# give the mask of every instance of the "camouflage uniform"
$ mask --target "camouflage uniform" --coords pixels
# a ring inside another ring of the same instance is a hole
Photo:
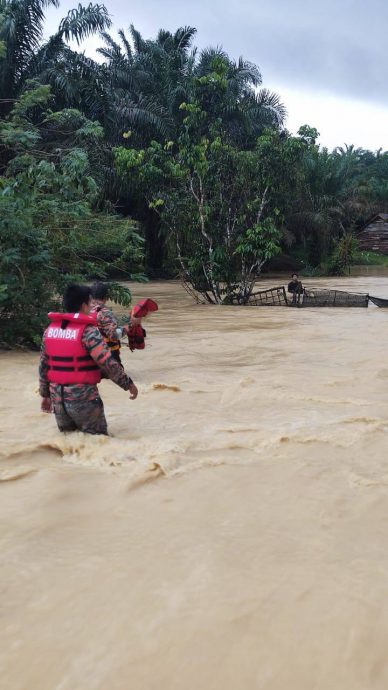
[[[87,384],[81,384],[63,385],[49,382],[47,378],[48,367],[48,359],[43,342],[40,360],[39,373],[40,384],[39,389],[41,397],[51,398],[57,424],[60,431],[70,431],[79,430],[92,434],[107,434],[107,425],[105,417],[103,404],[98,391],[97,385]],[[123,369],[112,356],[99,331],[96,327],[87,325],[84,330],[82,338],[82,343],[90,355],[100,368],[102,373],[113,381],[124,390],[128,390],[133,380],[126,375]]]
[[[104,302],[94,299],[92,303],[92,308],[91,313],[96,313],[98,327],[105,341],[111,349],[111,354],[122,367],[120,355],[120,341],[124,333],[123,328],[118,325],[118,322],[112,311],[106,306]]]

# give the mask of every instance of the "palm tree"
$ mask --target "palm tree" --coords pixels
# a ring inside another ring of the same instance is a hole
[[[238,61],[231,60],[221,48],[210,48],[201,52],[199,59],[194,69],[194,74],[199,83],[200,87],[197,91],[201,92],[202,106],[210,115],[221,119],[233,140],[241,146],[249,148],[253,145],[255,140],[262,132],[265,127],[282,127],[286,117],[286,110],[278,95],[264,88],[260,88],[262,83],[262,76],[258,66],[245,60],[241,56]],[[208,77],[210,86],[212,74],[222,87],[217,90],[211,88],[203,90],[203,78]]]
[[[298,182],[298,188],[295,197],[295,204],[288,216],[288,228],[303,245],[306,249],[309,248],[309,262],[314,266],[318,265],[327,252],[334,237],[339,237],[344,231],[343,223],[345,215],[342,193],[346,178],[341,174],[338,164],[338,160],[324,148],[320,150],[318,146],[310,146],[305,154],[302,163],[301,176]]]
[[[197,30],[192,27],[181,27],[173,33],[161,29],[154,40],[146,40],[131,24],[128,37],[124,31],[119,31],[119,40],[115,40],[106,32],[102,34],[105,45],[97,50],[106,62],[99,68],[99,74],[103,75],[104,89],[108,94],[109,112],[102,117],[98,114],[98,120],[106,122],[107,116],[112,124],[106,130],[112,143],[123,143],[123,134],[131,147],[145,147],[153,138],[163,142],[167,139],[177,142],[187,113],[181,109],[181,104],[198,102],[207,115],[204,131],[220,120],[225,131],[233,142],[246,148],[254,147],[256,139],[265,126],[282,126],[286,112],[277,95],[264,89],[259,90],[262,81],[259,69],[254,65],[242,59],[235,63],[219,48],[209,49],[198,55],[192,43]],[[154,255],[148,257],[149,262],[157,271],[163,259],[164,239],[161,235],[160,220],[156,212],[140,201],[140,196],[122,188],[117,194],[127,212],[133,213],[142,220],[148,247]],[[212,90],[212,75],[218,70],[225,78],[225,88]],[[96,94],[97,98],[91,100],[101,104],[100,94]],[[132,207],[137,198],[137,208]]]
[[[94,64],[91,68],[100,87],[95,91],[91,72],[84,82],[89,104],[94,104],[96,116],[102,123],[109,119],[109,135],[115,141],[120,140],[125,129],[131,131],[131,144],[145,145],[153,136],[162,141],[168,137],[176,140],[185,114],[180,108],[182,103],[200,98],[202,107],[208,114],[210,123],[219,117],[235,141],[249,148],[266,126],[282,127],[286,115],[286,111],[277,94],[259,88],[262,82],[261,73],[257,66],[240,58],[237,62],[230,60],[226,53],[219,48],[210,48],[201,52],[199,56],[192,44],[197,29],[189,26],[179,28],[173,33],[161,29],[154,40],[146,40],[131,24],[129,38],[123,30],[119,31],[119,41],[115,40],[106,31],[101,34],[105,45],[97,50],[105,60],[102,65]],[[218,71],[225,76],[225,89],[217,93],[203,87],[203,80]],[[98,111],[103,101],[109,103],[109,113]],[[84,65],[81,70],[88,70],[88,65]],[[77,71],[78,83],[81,75]],[[88,112],[90,118],[94,113]]]
[[[91,34],[108,28],[111,24],[105,5],[91,4],[85,7],[81,5],[71,11],[61,20],[57,32],[47,41],[43,42],[43,27],[45,16],[45,9],[50,6],[59,7],[59,0],[0,0],[0,41],[5,45],[5,54],[0,63],[0,112],[4,115],[11,109],[13,100],[20,94],[27,80],[39,76],[64,62],[78,59],[76,54],[66,45],[69,40],[75,40],[79,43]]]
[[[193,27],[182,27],[173,34],[162,29],[155,40],[145,40],[132,24],[129,39],[123,30],[119,31],[120,42],[115,41],[106,31],[101,34],[105,45],[97,50],[106,60],[99,70],[103,77],[105,88],[109,93],[110,117],[115,126],[110,128],[110,133],[114,140],[120,139],[125,129],[130,130],[132,136],[131,143],[146,144],[153,137],[162,140],[176,135],[178,122],[183,118],[178,106],[187,98],[187,80],[192,71],[194,51],[191,51],[191,44],[196,31]]]

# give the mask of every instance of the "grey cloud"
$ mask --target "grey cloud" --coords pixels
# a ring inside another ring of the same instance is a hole
[[[259,65],[262,71],[264,84],[271,89],[271,82],[291,88],[307,88],[312,91],[328,91],[334,94],[383,103],[388,103],[388,95],[386,87],[387,57],[388,0],[258,0],[237,0],[233,3],[220,0],[194,0],[186,4],[180,0],[147,0],[128,4],[122,0],[105,0],[116,28],[126,28],[133,22],[145,37],[153,37],[159,28],[174,29],[183,25],[195,26],[198,30],[196,42],[198,46],[221,45],[235,58],[241,55]],[[58,12],[62,13],[74,5],[74,1],[65,0]]]

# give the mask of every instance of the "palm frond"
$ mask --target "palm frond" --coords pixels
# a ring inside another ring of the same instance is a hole
[[[136,100],[127,93],[115,93],[114,111],[116,115],[118,125],[121,125],[122,131],[128,127],[139,128],[141,130],[148,129],[152,132],[166,137],[169,133],[172,125],[167,114],[158,102],[148,97],[141,96]]]
[[[213,71],[214,67],[214,59],[222,60],[228,63],[229,59],[227,53],[220,47],[210,47],[201,51],[198,62],[196,66],[196,76],[200,77],[208,74]]]
[[[101,31],[100,36],[113,55],[116,55],[121,56],[121,48],[119,44],[115,41],[109,33],[105,31]],[[101,52],[100,48],[96,51]]]
[[[67,47],[64,42],[61,34],[56,33],[46,42],[41,46],[39,48],[26,67],[26,72],[29,78],[39,75],[47,66],[51,61],[56,60],[58,61],[65,51]]]
[[[131,45],[130,45],[129,41],[126,36],[124,30],[120,29],[119,28],[118,33],[118,34],[124,46],[126,53],[126,57],[128,61],[132,61],[133,58]]]
[[[197,32],[196,28],[188,26],[179,28],[174,35],[174,43],[177,50],[182,51],[187,51],[191,47],[193,39]]]
[[[263,88],[256,94],[256,102],[258,106],[267,111],[275,122],[280,126],[283,124],[287,116],[287,110],[278,94],[267,89]]]
[[[4,0],[1,5],[0,40],[4,42],[6,49],[6,57],[2,61],[0,73],[1,83],[1,97],[5,88],[9,95],[17,91],[16,83],[20,81],[21,76],[30,61],[33,54],[38,48],[43,36],[44,9],[50,5],[58,7],[58,0],[13,0],[8,1]]]
[[[137,31],[132,23],[130,26],[130,31],[135,50],[137,54],[140,54],[145,51],[147,45],[143,38],[138,30]]]
[[[160,29],[157,36],[156,42],[161,46],[166,47],[166,43],[171,42],[172,36],[171,32],[163,29]]]
[[[77,8],[69,11],[67,16],[60,22],[59,31],[65,40],[75,40],[78,44],[90,35],[98,31],[102,31],[111,26],[111,21],[107,10],[104,5],[93,4],[91,2],[86,8],[79,4]]]
[[[237,63],[233,62],[231,64],[231,71],[233,75],[240,83],[256,87],[261,85],[262,81],[262,77],[261,72],[258,66],[251,62],[247,61],[240,57]]]

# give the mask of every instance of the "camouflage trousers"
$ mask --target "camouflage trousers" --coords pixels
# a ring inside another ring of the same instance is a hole
[[[56,401],[53,406],[56,420],[58,428],[61,432],[65,432],[78,430],[90,434],[100,434],[107,435],[107,426],[102,399],[99,396],[92,400],[76,401],[67,401],[63,400],[60,402]]]

